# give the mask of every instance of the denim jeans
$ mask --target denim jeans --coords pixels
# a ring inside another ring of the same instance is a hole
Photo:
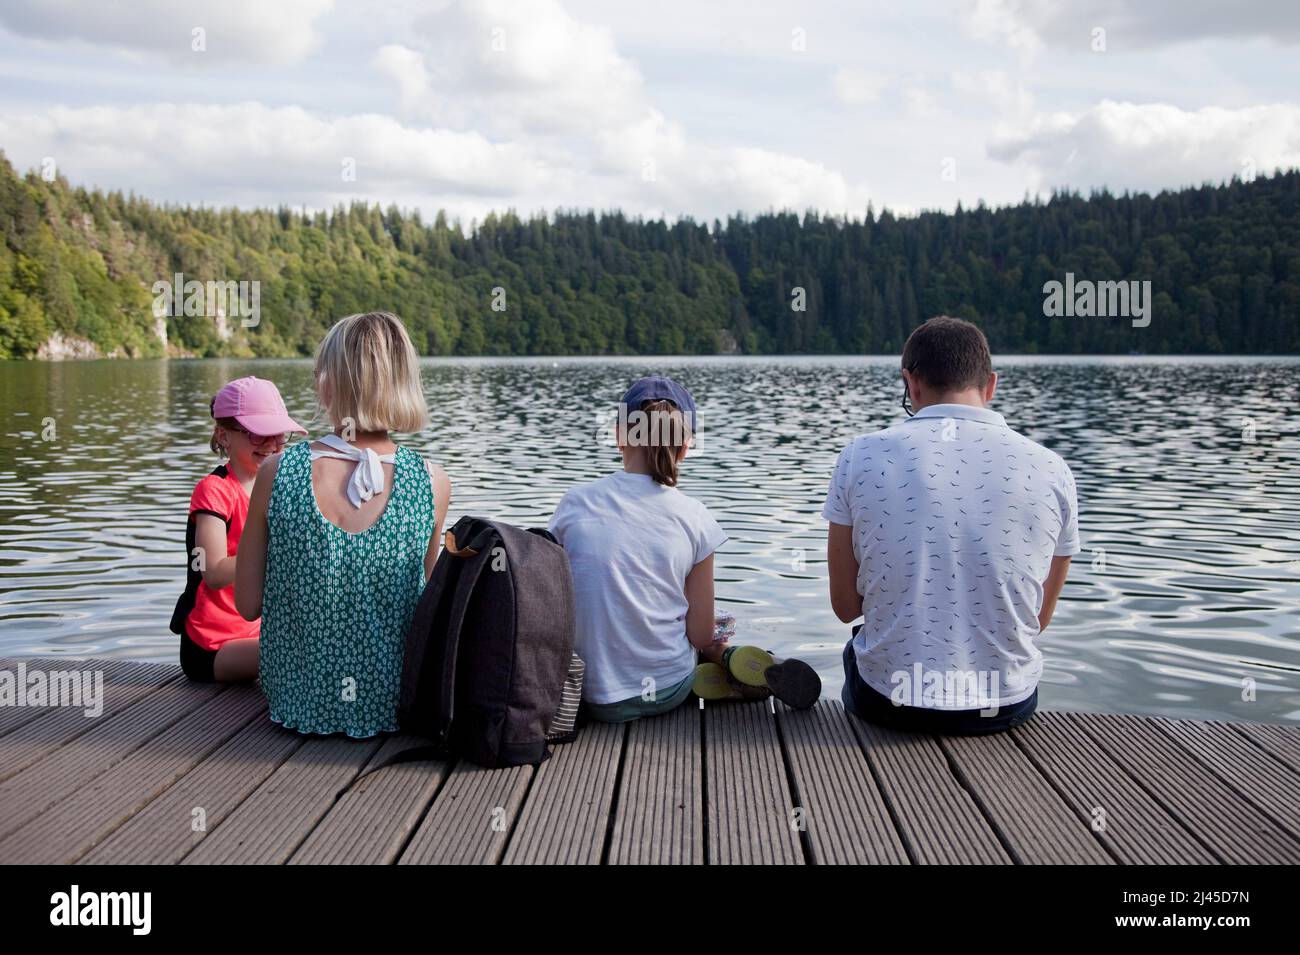
[[[584,701],[582,707],[584,715],[589,719],[599,722],[625,722],[644,717],[660,715],[671,711],[684,702],[690,694],[694,684],[694,670],[685,679],[664,689],[655,700],[645,701],[640,696],[608,704],[594,704]]]
[[[895,729],[917,732],[972,735],[1001,731],[1027,721],[1035,711],[1037,703],[1037,688],[1026,700],[1000,708],[995,715],[985,716],[978,709],[944,710],[895,704],[890,698],[874,690],[863,681],[859,672],[851,637],[843,652],[845,679],[841,697],[845,710],[864,720]]]

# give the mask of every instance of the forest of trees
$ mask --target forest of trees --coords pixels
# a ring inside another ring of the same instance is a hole
[[[465,232],[441,214],[428,223],[417,213],[359,203],[326,212],[179,207],[18,174],[0,154],[0,357],[33,357],[52,336],[88,341],[102,355],[308,355],[332,321],[351,312],[383,308],[402,315],[422,353],[448,355],[897,353],[909,329],[935,313],[958,315],[981,324],[996,351],[1007,353],[1300,353],[1300,172],[1149,195],[1065,194],[995,210],[983,207],[900,218],[866,209],[859,220],[782,212],[703,223],[646,221],[615,213],[565,212],[522,220],[512,212],[491,215]],[[210,317],[154,317],[152,285],[179,272],[187,279],[260,282],[260,324],[249,329],[232,322],[226,335]],[[1084,280],[1150,280],[1154,301],[1150,326],[1136,329],[1127,318],[1046,318],[1043,285],[1069,272]]]

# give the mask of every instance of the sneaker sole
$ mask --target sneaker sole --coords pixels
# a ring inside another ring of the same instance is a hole
[[[767,685],[765,673],[775,665],[775,658],[768,652],[756,647],[742,646],[735,649],[728,657],[727,669],[736,680],[751,687],[762,687]]]
[[[704,663],[697,666],[692,686],[692,690],[697,697],[707,700],[724,700],[733,698],[736,694],[728,679],[727,671],[720,665],[713,663]]]
[[[788,706],[795,709],[807,709],[813,706],[821,696],[821,679],[813,668],[802,660],[790,659],[769,667],[764,672],[765,681],[775,697]]]

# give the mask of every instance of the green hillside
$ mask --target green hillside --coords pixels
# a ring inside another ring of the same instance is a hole
[[[567,212],[532,220],[496,213],[464,233],[442,215],[427,223],[417,214],[359,204],[325,213],[178,207],[19,174],[0,155],[0,357],[32,357],[53,339],[104,355],[308,355],[332,321],[351,312],[382,308],[401,314],[421,352],[441,355],[797,353],[895,352],[910,328],[928,316],[945,312],[978,321],[1000,353],[1300,353],[1300,172],[1150,195],[1065,195],[995,210],[982,207],[901,219],[867,210],[857,222],[808,214],[772,213],[711,223],[646,221],[615,213]],[[180,272],[186,279],[260,282],[260,323],[249,329],[227,321],[227,336],[210,317],[154,316],[152,286]],[[1144,329],[1123,318],[1046,318],[1042,286],[1068,272],[1082,279],[1151,281],[1153,321]]]

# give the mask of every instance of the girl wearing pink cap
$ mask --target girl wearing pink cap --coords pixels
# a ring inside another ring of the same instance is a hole
[[[188,562],[186,589],[177,603],[170,628],[181,637],[180,663],[188,678],[201,682],[232,682],[252,679],[257,675],[260,622],[247,622],[235,609],[234,586],[237,548],[249,510],[250,495],[261,462],[283,448],[289,432],[307,433],[288,414],[274,383],[251,376],[227,383],[211,402],[210,411],[215,423],[209,447],[227,460],[199,482],[191,497],[186,535]]]

